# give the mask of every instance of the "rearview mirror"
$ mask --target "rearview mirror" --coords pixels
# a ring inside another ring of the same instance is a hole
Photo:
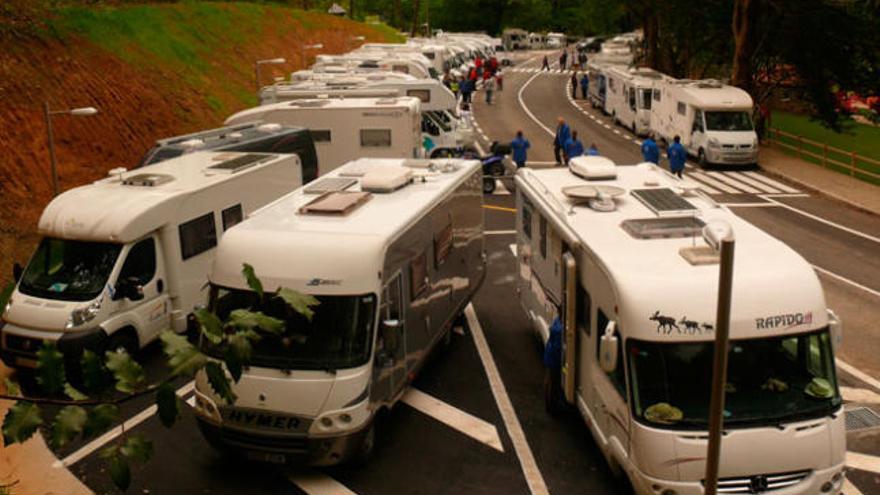
[[[381,328],[382,336],[385,351],[392,355],[398,351],[400,330],[402,327],[402,321],[395,319],[390,319],[382,321]]]
[[[611,373],[615,371],[618,364],[617,362],[619,342],[617,335],[615,335],[616,329],[616,323],[610,320],[600,340],[600,368],[607,373]]]
[[[836,351],[842,343],[843,338],[842,323],[837,314],[832,309],[826,309],[828,317],[830,334],[833,349]]]
[[[18,282],[21,278],[23,274],[23,267],[20,263],[16,262],[13,266],[13,281]]]

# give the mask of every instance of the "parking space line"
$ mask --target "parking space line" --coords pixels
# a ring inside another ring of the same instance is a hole
[[[127,420],[121,425],[111,429],[66,457],[53,463],[54,468],[68,467],[78,462],[120,436],[123,432],[131,429],[153,416],[157,411],[157,406],[153,404]],[[194,381],[191,381],[176,390],[177,395],[181,397],[188,395],[194,390]]]
[[[414,388],[410,388],[402,399],[404,403],[430,417],[498,451],[503,453],[504,449],[496,427],[492,424],[482,419],[465,412],[434,397]]]
[[[749,193],[755,194],[763,192],[744,183],[742,183],[720,172],[712,171],[704,172],[711,177],[719,181],[727,184],[744,192]]]
[[[851,451],[847,451],[846,456],[846,465],[851,468],[857,469],[873,473],[880,473],[880,457],[860,453]]]
[[[515,243],[509,245],[509,248],[512,253],[514,257],[517,257],[518,252],[517,249],[517,244]]]
[[[868,389],[843,386],[839,386],[841,397],[848,402],[854,402],[864,404],[880,404],[880,394],[877,393]]]
[[[296,485],[308,495],[355,495],[356,492],[349,489],[334,479],[317,471],[310,470],[305,472],[293,474],[289,476],[289,480]]]
[[[861,290],[870,294],[876,297],[880,298],[880,291],[878,291],[842,276],[830,271],[815,265],[812,265],[814,269],[818,272],[823,274]]]
[[[516,234],[516,230],[488,230],[483,232],[486,235],[511,235]]]
[[[812,219],[825,224],[874,242],[880,244],[880,238],[873,236],[849,227],[840,224],[823,218],[775,200],[771,198],[764,198],[782,207],[795,212]]]
[[[527,484],[532,495],[549,495],[548,489],[530,448],[511,401],[508,395],[478,319],[472,303],[465,308],[465,315],[486,374],[495,400],[520,463]]]
[[[482,208],[493,210],[509,212],[516,213],[517,210],[513,208],[504,207],[484,204]]]

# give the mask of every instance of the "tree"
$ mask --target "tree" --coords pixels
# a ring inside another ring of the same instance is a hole
[[[253,344],[267,335],[282,336],[289,332],[283,321],[252,308],[232,310],[224,321],[215,314],[202,308],[194,313],[199,323],[199,335],[204,346],[193,345],[186,337],[167,330],[160,337],[167,362],[167,373],[156,382],[148,383],[144,369],[123,349],[109,349],[101,355],[91,351],[84,351],[79,362],[81,374],[75,387],[67,375],[64,357],[54,344],[47,343],[37,352],[38,362],[35,374],[41,396],[25,395],[15,382],[7,380],[5,393],[0,398],[16,401],[3,420],[2,431],[5,445],[28,440],[42,426],[49,434],[50,443],[55,447],[60,447],[79,437],[88,438],[96,436],[119,422],[119,405],[144,395],[153,395],[160,421],[169,428],[175,424],[181,409],[181,401],[175,392],[175,384],[203,372],[214,392],[230,405],[237,400],[231,384],[238,382],[250,357]],[[101,456],[107,464],[107,470],[114,484],[125,491],[131,483],[130,463],[146,463],[152,455],[152,443],[145,435],[126,433],[121,440],[103,450]],[[294,311],[310,319],[318,302],[315,298],[286,288],[279,288],[275,293],[267,293],[251,266],[244,265],[242,273],[249,287],[258,297],[260,308],[271,299],[281,299]],[[0,297],[0,307],[5,306],[12,292],[10,285]],[[210,357],[202,351],[205,346],[212,348],[211,355],[223,358]]]

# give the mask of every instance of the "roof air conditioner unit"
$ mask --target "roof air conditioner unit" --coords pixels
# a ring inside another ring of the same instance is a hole
[[[412,181],[413,173],[412,169],[399,166],[378,166],[369,170],[361,179],[361,190],[377,193],[386,193],[394,191],[405,186]]]
[[[570,159],[569,166],[572,173],[588,180],[612,179],[616,178],[616,166],[614,162],[606,157],[596,156],[581,156]]]

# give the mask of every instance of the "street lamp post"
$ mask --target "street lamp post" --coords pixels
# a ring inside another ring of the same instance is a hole
[[[303,68],[307,68],[306,54],[306,50],[315,49],[323,49],[323,43],[317,43],[315,44],[309,44],[301,46],[301,56],[303,64]]]
[[[716,495],[720,462],[720,449],[723,426],[729,339],[730,313],[731,303],[735,238],[731,227],[723,222],[711,222],[704,228],[704,236],[709,244],[720,252],[720,269],[718,299],[716,316],[713,370],[709,419],[709,433],[705,479],[705,495]]]
[[[53,196],[57,196],[59,192],[59,185],[56,156],[54,142],[54,131],[52,123],[52,117],[56,115],[89,116],[97,114],[98,110],[93,107],[85,107],[55,111],[51,110],[48,102],[44,102],[44,114],[47,131],[47,139],[50,158],[51,174],[53,190]]]
[[[261,88],[260,83],[261,85],[260,68],[261,66],[270,64],[273,65],[283,64],[287,62],[285,58],[274,58],[272,59],[268,59],[260,60],[256,61],[254,65],[255,71],[255,78],[257,90],[259,92]]]

